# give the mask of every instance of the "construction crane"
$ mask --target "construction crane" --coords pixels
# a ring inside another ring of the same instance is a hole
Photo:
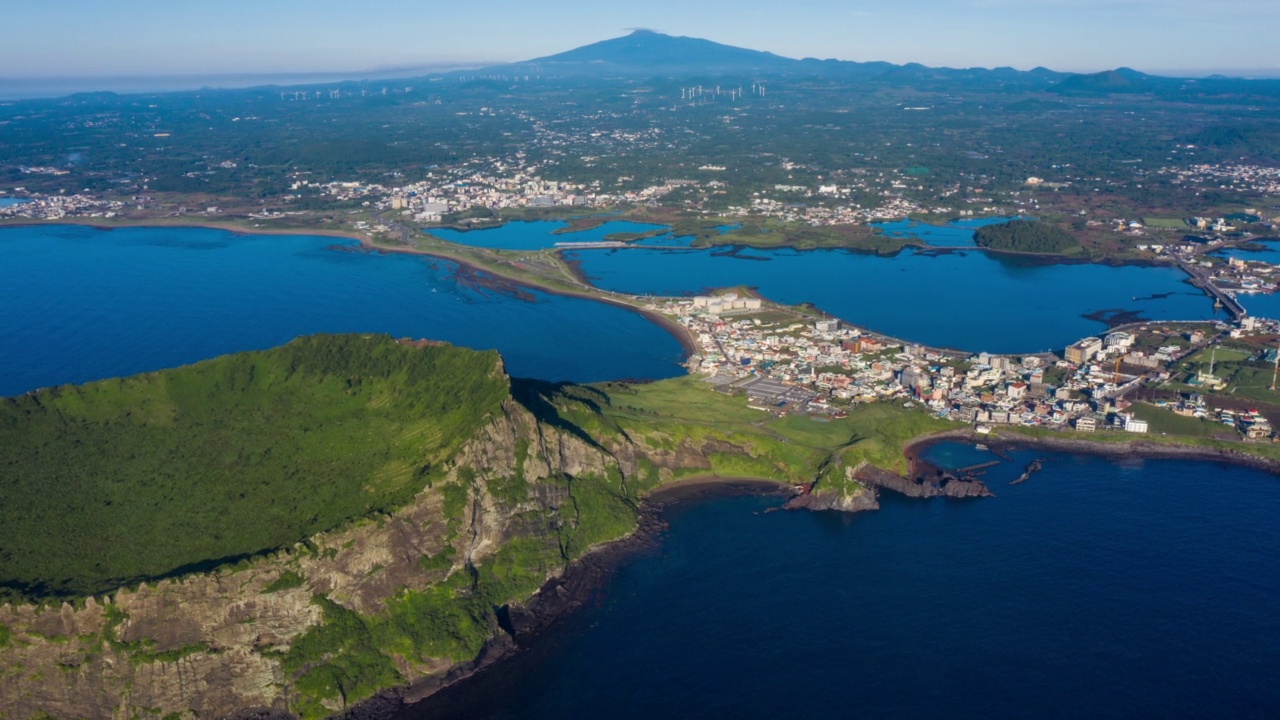
[[[1114,370],[1113,380],[1113,384],[1119,386],[1120,371],[1119,373],[1122,360],[1122,357],[1117,357],[1115,361]]]

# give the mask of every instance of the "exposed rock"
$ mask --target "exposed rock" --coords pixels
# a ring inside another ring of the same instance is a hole
[[[959,478],[945,472],[909,479],[888,471],[868,465],[859,469],[857,473],[858,480],[871,486],[893,491],[908,497],[917,498],[947,497],[956,498],[989,497],[994,495],[982,481],[976,478]]]
[[[1028,480],[1035,473],[1042,469],[1044,460],[1042,459],[1035,459],[1025,467],[1023,473],[1017,478],[1008,484],[1015,485],[1020,484]]]
[[[806,492],[792,496],[783,507],[789,510],[803,509],[813,511],[832,510],[852,513],[879,509],[878,497],[875,489],[855,482],[846,482],[842,488],[829,488],[815,487]],[[848,468],[848,480],[852,481],[853,468]]]

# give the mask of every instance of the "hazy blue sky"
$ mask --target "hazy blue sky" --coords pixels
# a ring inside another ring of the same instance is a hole
[[[909,62],[958,67],[1006,65],[1088,71],[1125,65],[1152,72],[1280,69],[1280,0],[790,0],[786,2],[754,0],[629,0],[458,0],[205,0],[46,0],[6,4],[0,29],[0,77],[262,73],[377,69],[451,61],[512,61],[554,53],[644,26],[672,34],[696,36],[790,56]]]

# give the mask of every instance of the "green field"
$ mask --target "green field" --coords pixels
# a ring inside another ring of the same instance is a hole
[[[1235,430],[1224,426],[1220,423],[1203,420],[1198,418],[1178,415],[1167,409],[1144,403],[1135,403],[1130,409],[1137,418],[1148,422],[1150,433],[1154,434],[1209,438],[1217,437],[1233,440],[1239,437]]]
[[[905,471],[903,447],[907,441],[925,434],[955,428],[955,424],[939,420],[917,409],[907,409],[893,403],[861,404],[850,409],[847,418],[818,420],[802,415],[775,418],[765,412],[748,408],[745,397],[727,395],[713,390],[703,381],[688,376],[644,385],[602,385],[602,412],[595,418],[574,417],[599,432],[624,432],[634,438],[646,438],[657,446],[673,446],[677,438],[720,439],[742,445],[746,450],[735,469],[751,476],[794,482],[809,482],[832,458],[854,465],[864,460],[890,470]]]
[[[1187,227],[1186,222],[1180,218],[1145,217],[1141,219],[1145,225],[1152,228],[1161,229],[1183,229]]]
[[[1227,384],[1220,394],[1280,405],[1280,392],[1270,390],[1275,366],[1251,359],[1256,351],[1248,349],[1219,347],[1213,355],[1213,374]],[[1211,351],[1203,350],[1191,356],[1178,365],[1178,371],[1175,375],[1175,381],[1166,387],[1183,391],[1192,391],[1197,389],[1181,383],[1199,372],[1207,372],[1211,364]]]

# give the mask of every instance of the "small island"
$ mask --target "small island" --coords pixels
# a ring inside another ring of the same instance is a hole
[[[1060,255],[1079,250],[1080,245],[1070,233],[1059,227],[1034,220],[1016,219],[1008,222],[984,226],[977,229],[974,234],[975,244],[979,247],[995,251]]]

